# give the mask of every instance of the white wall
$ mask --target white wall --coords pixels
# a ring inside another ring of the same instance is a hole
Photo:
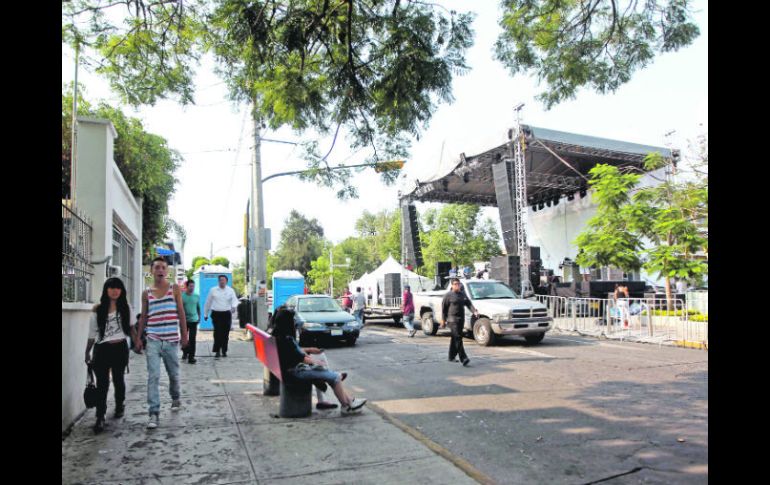
[[[62,368],[62,433],[86,410],[83,400],[83,394],[86,378],[86,367],[84,359],[88,333],[89,318],[92,312],[93,304],[62,302]]]

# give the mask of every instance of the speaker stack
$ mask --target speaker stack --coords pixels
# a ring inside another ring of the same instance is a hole
[[[445,288],[449,278],[449,273],[452,266],[451,262],[437,262],[435,275],[436,281],[436,286],[441,288]]]
[[[498,280],[504,282],[514,291],[519,292],[521,288],[520,265],[518,255],[505,255],[507,256],[492,257],[490,263],[490,279]]]
[[[389,273],[384,275],[384,293],[383,297],[386,299],[389,299],[401,297],[401,273]]]
[[[413,204],[401,205],[402,227],[404,234],[405,254],[407,262],[412,264],[416,268],[421,267],[423,263],[419,238],[418,218],[416,208]]]
[[[492,165],[494,185],[497,205],[500,217],[503,241],[506,252],[510,254],[517,253],[517,247],[516,232],[514,216],[514,204],[512,188],[512,177],[510,165],[506,160]]]
[[[540,258],[540,247],[530,246],[529,248],[530,252],[529,275],[532,288],[538,288],[540,285],[540,280],[542,265],[542,261]]]

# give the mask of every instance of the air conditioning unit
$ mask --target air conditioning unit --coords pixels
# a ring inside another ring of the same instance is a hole
[[[117,277],[121,275],[122,273],[122,268],[119,266],[107,265],[107,277]]]

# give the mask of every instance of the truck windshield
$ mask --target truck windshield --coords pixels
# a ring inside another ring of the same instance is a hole
[[[302,312],[330,312],[343,311],[341,307],[336,302],[330,298],[307,298],[299,300],[297,311]]]
[[[471,298],[475,300],[490,299],[513,299],[517,298],[516,294],[508,287],[502,283],[494,282],[488,283],[468,283],[468,288]]]

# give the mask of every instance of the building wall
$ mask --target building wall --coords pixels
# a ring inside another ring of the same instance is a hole
[[[87,343],[89,321],[92,310],[93,304],[62,302],[62,333],[61,337],[62,349],[62,433],[86,410],[83,400],[83,392],[86,380],[86,366],[84,362],[85,351]]]
[[[76,185],[75,194],[77,206],[91,218],[93,224],[91,260],[98,261],[112,255],[113,225],[119,223],[134,245],[133,283],[128,290],[129,303],[134,314],[139,311],[143,275],[141,266],[142,246],[142,214],[141,201],[133,196],[113,159],[114,140],[117,136],[114,126],[107,120],[79,117],[78,122],[76,164]],[[86,367],[84,361],[89,319],[93,304],[79,304],[62,302],[62,432],[85,410],[82,397],[86,376]],[[92,284],[91,301],[98,302],[106,276],[106,263],[95,264]]]

